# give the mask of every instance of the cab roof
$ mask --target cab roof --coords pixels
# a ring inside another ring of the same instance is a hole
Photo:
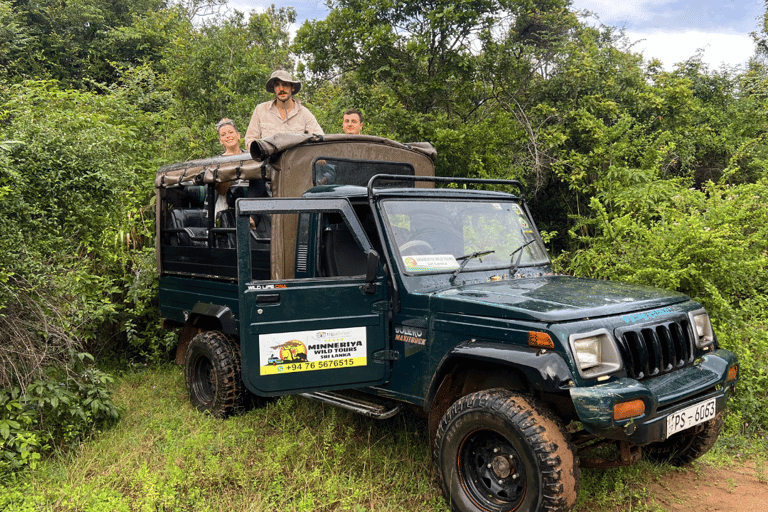
[[[250,153],[246,152],[239,155],[219,156],[162,166],[156,173],[155,188],[168,188],[184,183],[194,183],[198,184],[260,179],[273,180],[273,170],[306,169],[306,163],[323,156],[352,155],[359,160],[386,161],[411,161],[417,169],[417,174],[433,174],[433,164],[437,154],[435,148],[428,142],[402,143],[380,137],[364,135],[333,134],[329,135],[308,135],[284,133],[252,142]],[[424,170],[419,172],[419,166]]]

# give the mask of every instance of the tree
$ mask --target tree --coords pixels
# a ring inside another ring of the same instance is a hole
[[[13,7],[12,2],[5,0],[0,0],[0,67],[7,73],[14,68],[15,60],[26,53],[28,47],[32,40],[28,27],[24,25],[20,15]]]
[[[244,133],[251,114],[257,103],[270,97],[265,88],[266,81],[274,69],[292,67],[288,52],[289,25],[295,21],[295,11],[291,8],[278,10],[273,7],[262,13],[251,12],[248,17],[237,11],[228,16],[216,18],[200,26],[190,25],[178,33],[164,55],[162,63],[167,72],[167,86],[174,98],[173,114],[184,128],[183,141],[177,141],[191,150],[187,157],[208,156],[219,147],[212,127],[221,117],[234,118],[240,131]]]
[[[110,334],[120,329],[121,293],[132,280],[133,270],[128,251],[153,232],[135,219],[149,199],[157,149],[151,135],[159,120],[138,109],[117,94],[102,94],[63,89],[56,82],[38,81],[0,87],[3,121],[0,125],[0,268],[0,337],[34,349],[29,352],[18,351],[12,366],[2,365],[10,372],[15,366],[17,377],[33,380],[53,361],[69,361],[69,350],[80,350],[89,343],[106,344]]]
[[[21,42],[8,50],[6,57],[8,75],[17,79],[32,78],[50,78],[78,87],[83,87],[93,82],[110,84],[119,80],[120,66],[135,65],[153,60],[158,56],[158,48],[167,43],[167,35],[150,30],[153,24],[146,21],[161,13],[168,13],[179,22],[181,9],[167,7],[165,0],[73,0],[65,2],[54,0],[10,0],[14,14],[13,20],[22,36]]]
[[[333,80],[344,74],[352,74],[356,82],[363,84],[386,84],[398,102],[408,111],[423,114],[439,111],[466,118],[485,99],[483,82],[491,78],[480,74],[478,55],[482,54],[499,34],[513,33],[520,39],[541,37],[550,28],[531,21],[538,18],[539,13],[560,11],[568,4],[563,0],[555,0],[534,4],[525,1],[499,0],[479,0],[411,2],[407,0],[364,2],[360,0],[335,0],[328,3],[331,11],[325,20],[306,22],[297,33],[295,48],[301,59],[306,61],[311,76],[319,81]]]

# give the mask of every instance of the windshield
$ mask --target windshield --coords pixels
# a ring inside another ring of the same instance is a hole
[[[536,237],[531,222],[518,203],[486,200],[442,200],[428,201],[421,200],[386,200],[382,204],[389,231],[394,240],[400,264],[406,273],[453,273],[477,270],[510,269],[549,263],[548,255]]]

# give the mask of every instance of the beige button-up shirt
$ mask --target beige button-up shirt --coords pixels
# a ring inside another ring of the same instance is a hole
[[[325,134],[312,113],[300,104],[299,100],[293,98],[294,106],[288,113],[284,121],[281,116],[274,99],[260,104],[256,107],[253,113],[245,135],[245,146],[247,151],[254,140],[265,138],[278,133]]]

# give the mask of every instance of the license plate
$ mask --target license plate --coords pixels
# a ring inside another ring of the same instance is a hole
[[[670,414],[667,418],[667,439],[674,434],[713,419],[717,415],[716,406],[716,398],[712,398],[707,400]]]

